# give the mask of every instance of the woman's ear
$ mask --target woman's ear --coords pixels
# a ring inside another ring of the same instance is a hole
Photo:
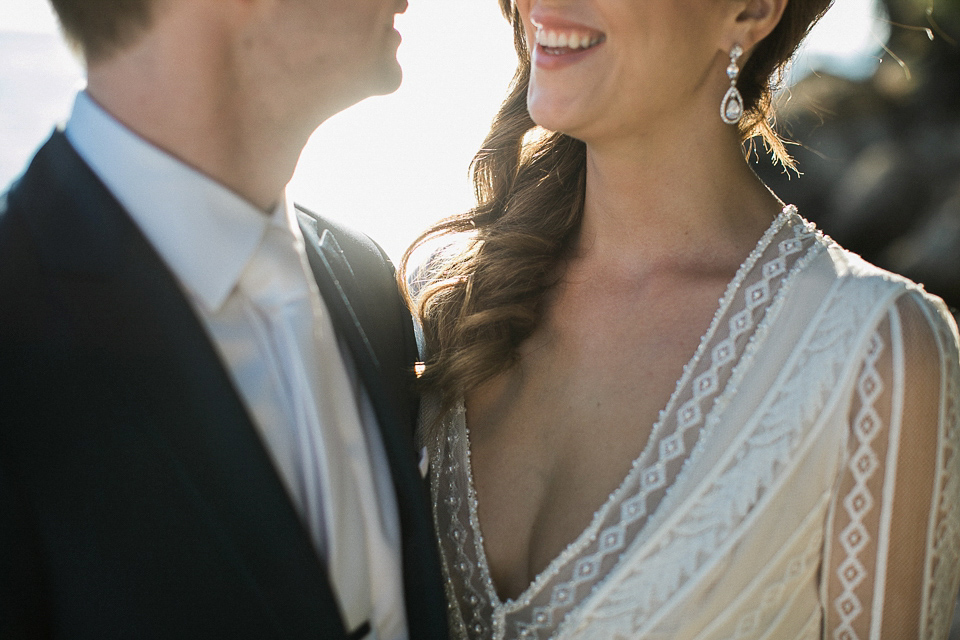
[[[733,29],[736,33],[731,36],[736,39],[730,43],[729,48],[738,43],[744,50],[748,51],[772,32],[779,22],[785,10],[788,0],[745,0],[745,5],[741,4],[741,10],[736,16]]]

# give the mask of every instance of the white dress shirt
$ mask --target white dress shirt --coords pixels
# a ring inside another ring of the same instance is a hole
[[[337,339],[327,309],[306,264],[303,242],[292,208],[284,196],[269,216],[235,193],[137,136],[110,116],[83,91],[78,95],[64,134],[73,146],[118,200],[174,274],[217,349],[321,557],[326,560],[348,627],[363,621],[354,617],[369,614],[374,639],[401,640],[407,638],[401,570],[399,519],[389,471],[372,406],[345,345]],[[309,301],[303,312],[314,317],[299,318],[314,327],[315,349],[280,350],[246,282],[255,277],[264,252],[274,251],[265,240],[268,236],[296,257],[285,278],[308,291]],[[348,588],[338,582],[337,565],[350,564],[337,551],[358,546],[337,529],[337,495],[331,495],[330,474],[343,463],[356,483],[351,489],[360,500],[366,558],[356,566],[368,566],[370,603],[358,611],[340,593]],[[296,418],[291,396],[316,391],[310,402],[319,409],[306,423]]]

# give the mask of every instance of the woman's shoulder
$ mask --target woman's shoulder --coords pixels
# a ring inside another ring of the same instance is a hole
[[[922,315],[931,327],[942,333],[956,335],[956,324],[954,316],[941,298],[926,291],[921,284],[871,263],[855,253],[843,247],[798,214],[801,223],[813,232],[819,253],[806,267],[808,277],[833,279],[832,286],[840,300],[855,301],[878,310],[889,308]]]
[[[468,240],[461,237],[445,237],[441,240],[429,243],[417,248],[406,263],[405,276],[405,282],[411,298],[415,300],[431,285],[443,278],[446,268],[466,251]]]

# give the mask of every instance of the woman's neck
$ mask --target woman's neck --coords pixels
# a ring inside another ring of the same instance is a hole
[[[639,140],[622,139],[608,144],[588,145],[584,217],[575,253],[577,262],[609,266],[628,271],[646,271],[663,263],[704,256],[704,252],[737,255],[746,246],[748,251],[782,206],[777,199],[754,174],[745,161],[735,128],[713,128],[704,135],[678,135],[663,129]]]

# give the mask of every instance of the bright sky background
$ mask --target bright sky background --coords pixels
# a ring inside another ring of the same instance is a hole
[[[467,169],[503,96],[515,64],[510,32],[494,0],[410,0],[409,10],[396,21],[404,40],[398,54],[405,76],[402,88],[390,96],[369,99],[324,123],[306,147],[290,188],[299,203],[347,222],[373,236],[395,260],[423,228],[436,219],[469,208],[473,200]],[[0,188],[15,177],[54,124],[67,116],[75,91],[82,86],[82,70],[61,41],[47,0],[6,0],[0,4]],[[794,64],[799,73],[815,64],[840,60],[851,74],[866,75],[875,67],[875,54],[887,32],[871,20],[875,0],[838,0],[811,37],[807,55]]]

